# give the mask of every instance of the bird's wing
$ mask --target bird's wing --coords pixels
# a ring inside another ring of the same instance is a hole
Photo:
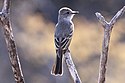
[[[59,49],[63,50],[67,50],[70,44],[72,37],[59,38],[55,37],[55,44],[57,51]]]
[[[56,26],[55,39],[54,37],[55,42],[55,45],[57,50],[60,49],[58,50],[63,50],[63,51],[67,50],[70,44],[72,38],[73,32],[73,30],[74,26],[72,24],[68,25],[70,24],[66,25],[66,23],[63,23]]]

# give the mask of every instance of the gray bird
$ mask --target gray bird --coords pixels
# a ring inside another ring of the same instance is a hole
[[[73,35],[74,29],[74,25],[72,21],[72,19],[74,15],[80,13],[77,11],[72,11],[70,8],[64,7],[59,10],[58,19],[58,24],[57,22],[54,36],[55,45],[56,49],[56,55],[57,55],[56,59],[56,63],[53,67],[51,72],[53,76],[54,75],[56,76],[60,75],[60,77],[63,73],[63,69],[62,65],[63,67],[63,62],[62,58],[63,60],[63,56],[68,50],[69,52],[69,46]]]

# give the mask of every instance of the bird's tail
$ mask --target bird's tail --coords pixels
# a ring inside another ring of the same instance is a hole
[[[51,73],[51,74],[56,76],[60,75],[60,77],[63,73],[63,66],[62,68],[63,64],[63,60],[62,62],[63,56],[63,55],[62,51],[60,51],[58,50],[56,54],[57,54],[56,63],[53,67]]]

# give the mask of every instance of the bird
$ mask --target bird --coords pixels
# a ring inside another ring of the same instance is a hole
[[[64,54],[68,51],[71,51],[69,50],[70,42],[71,42],[74,30],[74,25],[72,21],[72,20],[74,16],[74,15],[79,13],[78,11],[74,11],[71,9],[67,7],[63,7],[59,10],[58,15],[58,21],[55,28],[54,39],[56,50],[56,61],[52,68],[51,73],[53,75],[58,76],[62,76],[63,74],[63,58]]]

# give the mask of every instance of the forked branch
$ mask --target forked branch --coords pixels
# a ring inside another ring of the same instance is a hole
[[[99,72],[98,83],[105,83],[105,79],[106,67],[108,58],[108,54],[109,46],[110,38],[113,26],[115,23],[120,17],[121,16],[124,14],[125,10],[125,5],[121,10],[117,12],[115,16],[112,18],[110,22],[107,22],[103,16],[99,13],[97,13],[99,12],[95,13],[97,17],[97,18],[103,26],[104,30],[104,37],[102,45],[102,51],[100,59],[100,65]]]

